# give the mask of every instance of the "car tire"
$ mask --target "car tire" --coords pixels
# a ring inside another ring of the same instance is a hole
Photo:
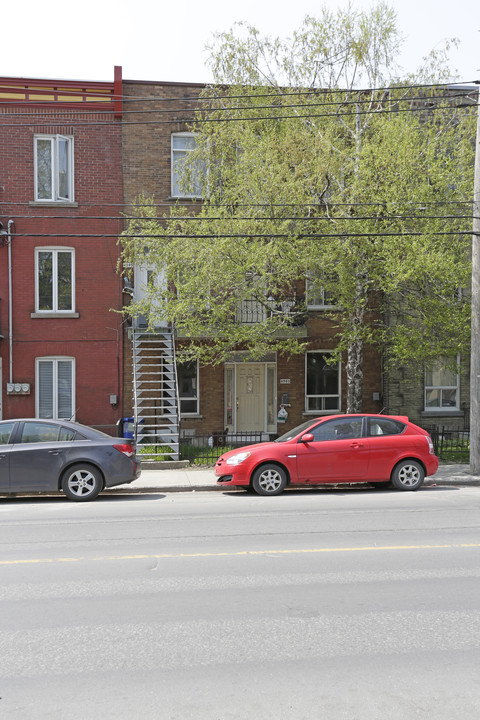
[[[397,464],[392,473],[392,482],[395,488],[402,490],[413,491],[418,489],[423,484],[425,473],[424,468],[417,462],[413,460],[404,460]]]
[[[83,502],[95,499],[103,488],[103,479],[99,470],[91,465],[84,463],[79,463],[72,466],[64,472],[61,482],[62,489],[68,499],[77,502]]]
[[[275,464],[267,464],[258,468],[254,473],[252,477],[252,485],[253,489],[257,494],[265,496],[279,495],[285,489],[287,482],[287,476],[285,471],[279,466]]]
[[[376,489],[387,489],[391,487],[393,482],[389,481],[381,481],[379,482],[371,482],[372,487]]]

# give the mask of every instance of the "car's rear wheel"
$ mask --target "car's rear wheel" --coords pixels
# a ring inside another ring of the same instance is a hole
[[[262,466],[255,471],[252,478],[252,486],[255,492],[260,495],[278,495],[283,491],[287,483],[287,476],[285,472],[280,466],[273,464],[268,464]]]
[[[63,491],[68,499],[75,501],[87,501],[95,499],[103,487],[103,479],[99,471],[91,465],[80,463],[71,467],[63,474],[61,483]]]
[[[419,488],[423,483],[425,475],[425,472],[423,468],[418,462],[411,460],[406,460],[399,463],[395,468],[392,474],[392,482],[396,489],[413,491]]]

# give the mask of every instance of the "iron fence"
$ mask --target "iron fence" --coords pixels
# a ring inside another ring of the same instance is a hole
[[[221,431],[208,434],[196,434],[190,437],[181,437],[179,451],[180,459],[188,460],[195,465],[213,465],[223,453],[241,446],[257,443],[268,440],[268,436],[261,432],[245,432],[231,433],[227,431]]]
[[[446,426],[423,426],[431,436],[435,453],[440,460],[444,461],[468,463],[470,451],[470,429],[453,428]]]

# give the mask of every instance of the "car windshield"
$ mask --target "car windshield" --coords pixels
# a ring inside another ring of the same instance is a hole
[[[313,419],[307,421],[296,427],[290,430],[275,440],[276,443],[285,442],[291,440],[298,435],[302,433],[309,428],[316,422],[316,418],[311,418]]]

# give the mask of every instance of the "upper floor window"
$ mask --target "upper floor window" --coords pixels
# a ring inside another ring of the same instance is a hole
[[[75,312],[74,301],[74,250],[62,248],[36,248],[35,255],[36,303],[36,312],[40,313],[47,312],[55,313],[62,312]]]
[[[454,361],[444,357],[440,357],[431,366],[425,370],[425,410],[457,410],[459,407],[459,375]]]
[[[266,320],[267,314],[267,304],[269,301],[267,298],[264,283],[256,273],[252,271],[245,272],[245,282],[244,289],[246,293],[246,297],[240,298],[236,310],[236,322],[244,325],[262,323]]]
[[[37,135],[34,140],[35,176],[35,201],[73,202],[74,198],[73,187],[73,138],[60,135]]]
[[[328,412],[340,410],[340,364],[329,364],[327,361],[330,353],[315,351],[307,351],[306,356],[306,412]]]
[[[325,288],[321,286],[321,283],[312,281],[307,278],[306,281],[306,301],[308,309],[320,309],[333,308],[336,304],[334,295],[331,291],[325,290]]]
[[[204,166],[202,162],[198,162],[195,167],[186,168],[185,164],[189,154],[195,150],[197,145],[194,133],[177,133],[171,135],[171,192],[173,197],[182,198],[199,198],[203,196],[203,191],[201,182],[204,171]]]

